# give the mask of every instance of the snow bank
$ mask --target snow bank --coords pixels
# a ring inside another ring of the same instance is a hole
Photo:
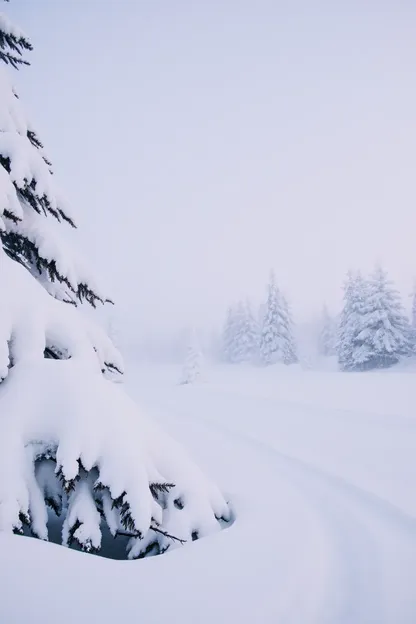
[[[0,530],[21,530],[29,517],[32,530],[39,538],[48,539],[45,489],[56,490],[60,478],[59,507],[66,508],[62,542],[69,545],[71,529],[75,527],[73,537],[87,549],[99,549],[101,540],[100,508],[109,519],[108,524],[113,532],[128,530],[137,537],[130,544],[130,557],[138,557],[151,543],[163,550],[182,541],[188,541],[220,529],[219,519],[230,520],[228,505],[219,491],[186,456],[184,450],[145,417],[121,387],[104,379],[99,370],[95,372],[76,358],[62,361],[54,360],[26,361],[15,365],[0,388],[0,473],[9,477],[0,481]],[[55,472],[36,474],[37,463],[44,460],[56,462]],[[113,510],[109,511],[107,495],[111,497]]]
[[[69,545],[73,539],[87,550],[99,549],[101,541],[100,525],[102,516],[112,532],[128,532],[133,538],[129,544],[131,558],[156,548],[160,551],[220,529],[219,520],[230,518],[227,504],[219,491],[186,456],[182,448],[146,419],[122,389],[106,380],[102,372],[122,372],[123,365],[120,355],[103,332],[80,314],[76,308],[51,298],[23,267],[0,252],[0,287],[4,295],[0,307],[0,376],[5,380],[0,386],[0,475],[8,475],[0,480],[0,530],[22,530],[27,523],[35,535],[43,539],[48,537],[46,503],[64,516],[63,543]],[[45,347],[60,355],[60,360],[44,359]]]
[[[117,370],[122,372],[124,367],[122,357],[102,330],[83,317],[75,307],[52,298],[21,264],[13,261],[0,249],[0,285],[2,292],[2,298],[0,306],[0,379],[7,377],[9,365],[28,360],[43,360],[45,348],[50,348],[64,357],[79,358],[90,362],[93,370]]]

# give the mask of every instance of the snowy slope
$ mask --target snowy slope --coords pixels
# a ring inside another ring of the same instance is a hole
[[[402,372],[351,374],[307,372],[273,367],[268,370],[229,366],[206,371],[205,382],[194,386],[177,386],[177,368],[142,368],[131,371],[127,381],[131,394],[184,444],[231,499],[236,517],[233,527],[159,557],[133,562],[114,561],[75,552],[27,538],[0,535],[1,622],[103,622],[140,620],[150,624],[172,620],[187,624],[217,622],[319,624],[408,624],[416,622],[416,498],[413,491],[416,477],[416,419],[413,413],[414,374]]]

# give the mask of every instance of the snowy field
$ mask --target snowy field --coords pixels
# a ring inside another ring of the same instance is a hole
[[[413,372],[349,373],[302,371],[298,367],[260,369],[235,366],[214,367],[205,371],[203,381],[192,386],[179,386],[180,367],[148,365],[131,369],[125,382],[131,395],[172,433],[225,492],[233,507],[236,522],[226,530],[158,557],[133,562],[104,559],[23,537],[0,534],[1,624],[32,622],[71,624],[89,622],[199,623],[274,624],[414,624],[416,620],[416,418],[414,411],[415,376]]]

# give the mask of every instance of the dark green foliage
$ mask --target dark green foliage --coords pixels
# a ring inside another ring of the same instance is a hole
[[[67,495],[74,491],[76,482],[80,479],[79,475],[77,475],[74,479],[68,480],[67,481],[62,471],[62,468],[60,467],[57,472],[56,475],[61,484],[63,490]]]
[[[182,499],[179,497],[174,500],[174,504],[177,509],[182,510],[184,508],[184,504]]]
[[[12,33],[0,29],[0,60],[18,69],[20,65],[29,65],[28,61],[22,57],[24,51],[30,51],[33,49],[31,43],[25,37],[21,36],[17,37]]]
[[[58,282],[65,285],[68,290],[68,296],[64,298],[65,302],[75,304],[85,300],[95,308],[97,303],[111,302],[101,298],[86,283],[78,283],[75,288],[69,281],[67,276],[60,273],[57,268],[55,260],[46,259],[41,255],[35,242],[24,235],[8,230],[7,225],[8,220],[15,224],[19,223],[20,219],[6,209],[3,214],[6,224],[6,231],[1,231],[0,240],[5,250],[12,259],[19,262],[31,270],[35,269],[40,274],[46,274],[50,282]],[[44,216],[50,215],[60,222],[65,222],[75,229],[75,224],[71,217],[59,206],[54,206],[46,195],[38,195],[37,190],[37,180],[25,180],[24,185],[20,187],[13,181],[17,196],[22,205],[29,206],[37,213]],[[23,36],[18,37],[6,27],[0,30],[0,60],[16,68],[23,64],[30,64],[22,57],[23,51],[32,51],[32,44]],[[27,139],[35,150],[43,150],[43,145],[36,133],[31,128],[27,132]],[[0,154],[0,165],[10,174],[12,163],[8,155]],[[51,163],[41,154],[42,159],[48,167],[52,176]],[[19,98],[14,92],[14,97]]]

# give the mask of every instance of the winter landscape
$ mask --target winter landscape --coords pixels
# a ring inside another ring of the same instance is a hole
[[[414,391],[416,376],[416,267],[412,253],[415,224],[414,163],[416,92],[414,81],[416,7],[410,5],[309,3],[174,2],[3,0],[0,27],[0,623],[87,624],[94,622],[298,624],[414,624],[416,620],[416,422]]]

